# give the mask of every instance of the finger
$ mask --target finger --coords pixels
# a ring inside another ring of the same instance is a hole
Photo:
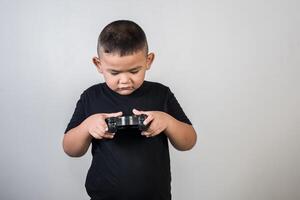
[[[111,113],[105,113],[103,114],[104,118],[115,117],[123,116],[121,115],[124,114],[120,111],[121,112]]]
[[[145,135],[147,138],[156,136],[158,134],[152,133],[150,134]]]
[[[103,138],[99,133],[95,131],[91,131],[90,133],[94,138],[98,139],[102,139]]]
[[[149,111],[140,111],[136,109],[134,109],[132,110],[135,115],[142,115],[143,114],[147,116],[148,117],[144,120],[143,124],[146,125],[153,120],[153,117],[150,113]],[[148,116],[152,116],[152,117],[150,117]]]
[[[111,139],[114,138],[115,133],[105,133],[103,136],[103,138]]]
[[[149,111],[143,111],[135,109],[133,109],[132,112],[136,115],[141,115],[142,114],[149,115]]]
[[[145,135],[147,137],[153,137],[159,134],[157,133],[159,132],[155,132]]]
[[[142,135],[147,136],[149,136],[155,133],[152,129],[148,129],[148,130],[142,132]]]
[[[94,129],[94,131],[101,135],[103,135],[106,131],[106,124],[101,123],[101,124],[96,126]]]
[[[102,132],[103,132],[103,135],[106,131],[107,133],[108,128],[107,124],[105,122],[101,121],[97,126],[96,129]]]
[[[150,134],[146,136],[147,138],[152,137],[153,137],[157,134]]]
[[[152,116],[154,115],[148,114],[146,119],[144,120],[143,124],[146,125],[150,123],[152,120],[153,122],[154,117]]]
[[[102,127],[96,127],[96,130],[95,130],[91,132],[92,136],[96,138],[97,139],[104,139],[104,138],[108,139],[112,139],[114,137],[114,133],[109,133],[104,131]]]
[[[107,127],[106,129],[106,123],[104,126],[104,123],[101,127],[100,124],[98,127],[97,125],[93,131],[97,133],[99,136],[103,137],[106,132]]]
[[[150,133],[146,131],[144,131],[140,134],[146,137],[149,137]]]
[[[143,135],[147,137],[153,137],[163,132],[163,129],[160,128],[156,130],[155,131],[151,129],[146,131],[142,132],[142,136]]]
[[[107,132],[108,130],[108,128],[106,128],[103,126],[98,126],[97,125],[96,130],[100,135],[102,138],[109,138],[109,139],[113,138],[113,137],[115,133],[111,133]]]
[[[142,113],[143,112],[136,109],[133,109],[132,112],[136,115],[141,115]]]

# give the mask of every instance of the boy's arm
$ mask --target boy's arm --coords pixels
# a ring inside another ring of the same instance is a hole
[[[84,123],[81,123],[80,125],[70,130],[66,133],[65,134],[63,138],[63,148],[66,154],[67,154],[72,157],[79,157],[85,154],[87,151],[91,142],[92,138],[92,137],[88,132],[84,126]]]
[[[152,137],[164,131],[173,146],[178,150],[182,151],[189,150],[195,145],[197,138],[196,132],[195,131],[192,125],[187,124],[176,119],[170,115],[164,112],[158,111],[139,111],[135,109],[134,108],[133,113],[138,115],[143,114],[147,115],[148,116],[144,123],[145,124],[151,123],[147,131],[143,132],[143,134],[147,137]]]
[[[122,115],[122,111],[117,113],[101,113],[92,115],[85,119],[81,124],[74,128],[69,130],[64,136],[63,139],[63,148],[66,154],[67,154],[72,157],[79,157],[85,154],[87,151],[92,140],[92,138],[99,139],[111,139],[113,138],[113,134],[107,132],[107,125],[105,121],[106,118],[111,117],[117,117]]]
[[[182,122],[165,113],[167,115],[166,117],[168,122],[166,123],[168,124],[166,130],[165,128],[165,133],[169,139],[172,145],[178,150],[183,151],[192,149],[192,147],[196,144],[197,136],[193,126]]]

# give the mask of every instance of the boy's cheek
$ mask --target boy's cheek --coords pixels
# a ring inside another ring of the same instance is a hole
[[[117,78],[115,77],[110,76],[112,75],[106,75],[105,77],[104,75],[105,82],[111,85],[113,85],[117,83]]]

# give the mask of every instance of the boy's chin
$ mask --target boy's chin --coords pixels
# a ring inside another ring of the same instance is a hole
[[[129,89],[131,90],[120,90],[114,91],[117,93],[121,95],[129,95],[135,91],[134,89]]]

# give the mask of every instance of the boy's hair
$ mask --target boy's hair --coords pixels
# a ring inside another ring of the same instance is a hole
[[[146,36],[144,32],[140,26],[133,21],[125,20],[119,20],[112,22],[103,28],[99,36],[97,48],[99,58],[102,50],[105,53],[116,53],[120,56],[130,55],[137,52],[141,50],[145,50],[146,56],[148,53],[148,46]]]

